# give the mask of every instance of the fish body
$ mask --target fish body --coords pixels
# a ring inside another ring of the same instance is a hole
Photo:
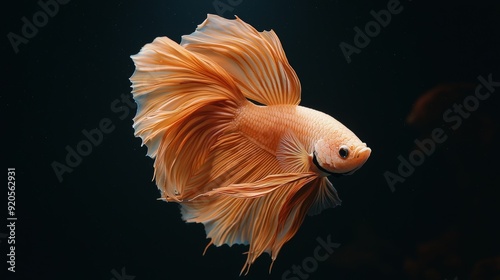
[[[333,139],[332,150],[339,150],[341,146],[335,143],[349,144],[351,150],[356,150],[356,147],[361,147],[356,156],[360,160],[356,162],[349,162],[349,165],[361,166],[367,158],[371,150],[361,143],[352,138],[354,134],[342,124],[332,117],[322,112],[302,106],[289,105],[260,106],[249,103],[242,107],[235,116],[235,128],[261,148],[274,155],[278,155],[280,146],[286,137],[287,132],[293,134],[303,146],[306,152],[312,159],[315,143],[324,138]],[[352,168],[343,169],[339,166],[332,168],[332,173],[343,173],[351,170]],[[316,167],[309,165],[313,170],[318,171]],[[366,155],[360,157],[360,152],[366,153]],[[331,161],[330,159],[324,159],[325,163]]]
[[[210,14],[194,33],[184,36],[180,44],[161,36],[143,47],[137,55],[132,56],[136,69],[131,78],[134,98],[138,106],[134,122],[135,133],[148,148],[148,155],[154,159],[155,179],[163,200],[180,203],[182,218],[187,222],[203,223],[210,244],[217,245],[249,244],[247,259],[242,271],[247,271],[256,258],[264,252],[270,254],[273,262],[283,245],[293,237],[307,214],[318,214],[323,210],[341,204],[337,192],[327,177],[333,174],[350,174],[363,165],[372,151],[350,130],[331,116],[299,105],[301,90],[297,75],[288,63],[280,42],[274,31],[259,32],[240,19],[229,20]]]

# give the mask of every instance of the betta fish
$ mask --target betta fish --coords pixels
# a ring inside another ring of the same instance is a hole
[[[242,244],[250,246],[241,272],[245,272],[263,252],[270,254],[273,263],[283,245],[295,235],[306,215],[313,215],[342,203],[328,178],[329,175],[351,174],[366,162],[372,151],[353,132],[331,116],[299,105],[301,98],[301,85],[295,72],[289,64],[279,39],[273,30],[260,32],[239,18],[229,20],[215,15],[208,15],[207,19],[191,34],[182,36],[180,44],[166,37],[159,37],[142,48],[138,54],[132,56],[136,69],[131,77],[133,97],[138,106],[133,126],[136,134],[147,147],[147,155],[154,160],[154,179],[161,193],[161,200],[179,203],[183,221],[203,224],[211,246]]]

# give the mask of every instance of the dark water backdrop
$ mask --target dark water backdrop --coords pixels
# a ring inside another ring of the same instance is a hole
[[[182,223],[177,205],[156,201],[159,194],[152,180],[152,161],[133,134],[129,78],[134,68],[129,56],[159,35],[179,41],[181,35],[190,33],[212,12],[231,18],[236,14],[259,30],[275,29],[302,84],[302,104],[331,114],[357,133],[374,151],[364,167],[351,176],[333,180],[343,202],[342,206],[306,219],[298,233],[282,250],[269,276],[270,259],[266,254],[257,260],[246,279],[500,279],[500,198],[498,169],[499,109],[500,53],[500,5],[486,2],[399,1],[399,5],[394,1],[211,1],[43,1],[7,1],[2,7],[2,87],[0,95],[3,129],[1,212],[7,213],[7,167],[14,167],[16,184],[15,274],[7,271],[9,222],[2,218],[0,240],[1,279],[236,279],[246,257],[244,246],[209,248],[205,256],[201,254],[207,242],[202,225]],[[358,48],[348,62],[339,45],[343,42],[355,47],[355,26],[363,30],[368,23],[372,37],[369,42],[358,37]],[[424,93],[444,83],[416,111],[416,119],[406,122],[413,103]],[[388,10],[388,5],[398,11],[378,30],[371,11]],[[89,155],[66,159],[68,152],[79,147]],[[320,246],[329,240],[341,245],[332,252]],[[53,166],[57,162],[69,168],[58,178]],[[90,151],[85,150],[86,133],[95,137]],[[480,77],[489,82],[479,88],[482,99],[475,95]],[[42,6],[47,2],[59,4],[50,6],[44,13]],[[427,144],[424,148],[416,146],[415,138]],[[406,160],[409,166],[397,168]]]

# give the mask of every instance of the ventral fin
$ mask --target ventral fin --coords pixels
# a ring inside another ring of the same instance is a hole
[[[191,52],[200,54],[207,57],[221,66],[231,75],[246,98],[267,105],[274,105],[285,104],[298,105],[300,101],[301,88],[299,80],[294,70],[289,64],[279,39],[274,31],[267,31],[259,32],[251,26],[237,17],[233,20],[229,20],[216,15],[209,14],[204,22],[198,26],[195,32],[182,38],[181,45]]]
[[[323,177],[317,179],[321,182],[319,182],[318,191],[316,194],[312,205],[308,212],[308,215],[316,215],[328,208],[332,208],[341,205],[341,201],[338,195],[336,190],[332,184],[327,177]]]
[[[273,192],[279,188],[290,184],[299,182],[300,186],[310,181],[317,176],[315,174],[310,172],[308,173],[294,173],[276,174],[270,175],[262,179],[255,182],[234,184],[227,186],[217,188],[202,194],[194,198],[195,199],[200,196],[225,195],[237,198],[254,198],[261,197]]]
[[[288,172],[307,172],[310,168],[310,156],[307,152],[304,146],[291,130],[287,130],[283,135],[279,144],[276,152],[276,156],[282,168]]]

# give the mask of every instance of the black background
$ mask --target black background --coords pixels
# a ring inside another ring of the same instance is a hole
[[[413,141],[425,134],[408,126],[405,120],[414,102],[421,94],[442,83],[461,82],[476,84],[478,75],[500,81],[500,5],[480,2],[443,3],[401,0],[403,11],[393,16],[387,27],[347,63],[338,44],[342,42],[353,44],[355,26],[362,28],[373,19],[369,11],[386,8],[388,1],[243,1],[222,15],[231,19],[234,13],[258,30],[275,30],[302,84],[302,105],[328,113],[344,123],[372,148],[372,155],[363,168],[351,176],[333,180],[343,202],[342,206],[307,219],[295,237],[283,247],[269,275],[270,258],[266,255],[260,257],[244,279],[281,279],[285,272],[314,254],[318,237],[340,243],[340,247],[308,275],[309,279],[492,279],[500,274],[499,210],[500,200],[496,144],[498,140],[498,91],[481,103],[479,109],[432,155],[392,192],[383,176],[386,170],[397,174],[399,154],[406,158],[414,147]],[[157,36],[167,36],[179,42],[181,35],[190,33],[211,13],[218,13],[212,1],[72,1],[59,7],[58,13],[15,53],[7,35],[11,32],[21,35],[22,17],[30,19],[40,8],[36,1],[12,1],[2,7],[2,88],[0,96],[4,124],[1,160],[7,184],[7,167],[16,167],[16,274],[6,272],[7,239],[1,239],[1,274],[16,279],[116,279],[112,271],[124,271],[137,279],[192,279],[199,278],[236,279],[246,258],[244,246],[211,247],[201,256],[207,242],[202,225],[182,223],[177,205],[156,200],[159,194],[152,179],[152,160],[145,156],[146,150],[133,135],[132,119],[136,112],[120,100],[122,95],[130,99],[130,77],[134,69],[130,56]],[[59,181],[51,165],[55,161],[64,163],[68,146],[75,148],[85,137],[81,131],[95,129],[107,117],[114,127],[81,163]],[[478,144],[475,137],[486,129],[494,136],[490,146]],[[490,125],[486,128],[475,125],[474,116],[486,116]],[[2,212],[6,214],[7,188],[2,191]],[[450,154],[458,155],[458,164],[451,164]],[[442,119],[437,125],[449,131]],[[300,279],[299,275],[290,275],[288,279]],[[8,230],[2,225],[0,234]]]

